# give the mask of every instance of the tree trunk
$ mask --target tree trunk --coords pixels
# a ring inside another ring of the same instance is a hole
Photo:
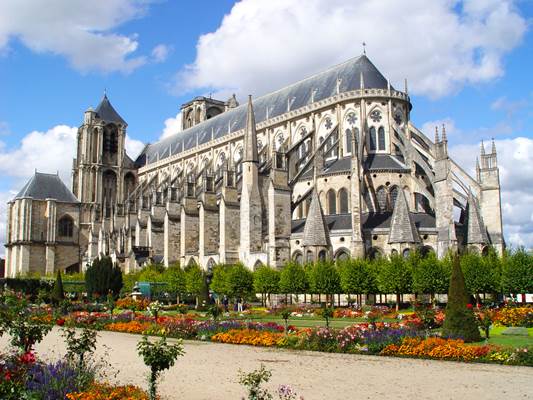
[[[526,294],[524,293],[521,294],[522,298],[522,303],[525,304],[526,302]]]
[[[401,298],[401,294],[397,293],[396,296],[396,310],[398,313],[400,304]]]

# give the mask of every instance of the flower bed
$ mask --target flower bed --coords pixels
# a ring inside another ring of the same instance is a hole
[[[404,356],[438,359],[466,361],[471,361],[483,358],[491,351],[491,347],[486,345],[482,346],[471,346],[465,345],[464,341],[459,339],[446,339],[438,337],[423,338],[413,337],[405,337],[400,344],[390,344],[381,351],[381,355]]]
[[[137,387],[132,385],[122,386],[113,386],[106,384],[95,383],[86,391],[70,393],[65,396],[69,400],[125,400],[123,399],[132,400],[149,400],[148,396],[144,391]]]
[[[516,327],[520,326],[525,327],[533,327],[533,307],[505,307],[496,311],[493,321],[496,324],[503,326],[509,326]]]
[[[118,322],[112,323],[105,325],[104,329],[112,331],[129,333],[133,333],[140,334],[148,330],[153,324],[149,322],[142,322],[135,320],[134,321],[124,322]]]
[[[269,347],[274,346],[283,346],[285,339],[284,334],[267,331],[261,331],[250,329],[232,329],[223,333],[218,333],[211,337],[211,341],[218,342],[236,344],[244,344],[248,345]]]

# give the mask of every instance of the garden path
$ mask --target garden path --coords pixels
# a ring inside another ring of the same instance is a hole
[[[164,399],[212,400],[225,399],[241,399],[243,392],[237,381],[238,370],[250,371],[259,367],[262,362],[273,373],[269,387],[273,391],[281,384],[291,384],[306,400],[323,399],[410,399],[414,398],[425,399],[533,399],[533,368],[409,359],[285,350],[192,341],[185,341],[186,354],[178,360],[175,366],[164,374],[159,388]],[[102,356],[119,372],[115,379],[121,383],[130,383],[144,387],[147,370],[136,351],[136,344],[141,339],[139,335],[108,332],[99,332],[97,355]],[[55,359],[65,353],[65,347],[57,327],[35,348],[41,357]],[[6,349],[8,337],[4,336],[0,340],[0,349]]]

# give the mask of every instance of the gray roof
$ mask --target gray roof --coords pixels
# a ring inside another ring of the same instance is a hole
[[[407,201],[403,190],[399,190],[391,219],[391,225],[388,243],[417,243],[420,241],[418,233],[408,208]]]
[[[387,89],[387,80],[364,54],[335,66],[308,78],[271,93],[255,99],[253,103],[256,122],[260,123],[267,119],[267,107],[269,119],[287,113],[287,106],[290,100],[292,110],[296,110],[310,104],[313,92],[315,102],[337,95],[337,79],[340,79],[339,89],[341,93],[360,89],[360,77],[363,76],[365,88]],[[190,149],[196,146],[225,135],[245,128],[247,109],[247,105],[243,104],[218,115],[201,123],[146,147],[139,157],[142,163],[150,163]]]
[[[395,156],[388,154],[381,154],[372,154],[368,155],[365,161],[364,166],[365,170],[369,170],[371,171],[376,170],[381,170],[404,171],[409,169],[397,156]]]
[[[113,122],[122,124],[127,125],[126,123],[114,108],[105,94],[100,103],[97,107],[95,111],[98,117],[104,121],[109,122]]]
[[[311,194],[311,203],[309,209],[308,217],[305,222],[304,231],[303,246],[324,246],[326,247],[330,245],[329,230],[326,223],[316,188],[316,186]]]
[[[466,228],[466,232],[465,239],[467,244],[488,244],[489,242],[488,237],[479,208],[476,198],[473,196],[472,192],[469,192],[468,197],[466,211],[466,221],[464,225]]]
[[[16,196],[15,199],[19,198],[30,197],[37,200],[45,200],[49,198],[63,202],[78,203],[78,200],[62,181],[57,174],[50,174],[35,172],[34,176],[31,178]]]
[[[362,213],[361,219],[363,227],[363,229],[368,229],[383,228],[387,229],[391,227],[392,213],[389,212],[385,213]],[[351,214],[337,214],[335,215],[326,215],[325,218],[326,224],[330,231],[352,229]],[[416,213],[410,212],[410,216],[416,228],[420,229],[435,228],[435,217],[429,214],[421,213]],[[292,233],[299,233],[303,232],[306,221],[306,219],[292,220]]]

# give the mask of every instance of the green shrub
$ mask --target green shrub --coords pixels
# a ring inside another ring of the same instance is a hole
[[[57,305],[65,299],[63,284],[60,270],[57,271],[56,279],[53,286],[51,294],[51,299],[54,304]]]
[[[112,261],[110,257],[105,257],[93,260],[92,264],[87,269],[85,276],[85,284],[88,295],[92,297],[95,296],[97,297],[106,296],[110,290],[114,296],[118,296],[123,286],[122,273],[118,265],[113,265]]]

